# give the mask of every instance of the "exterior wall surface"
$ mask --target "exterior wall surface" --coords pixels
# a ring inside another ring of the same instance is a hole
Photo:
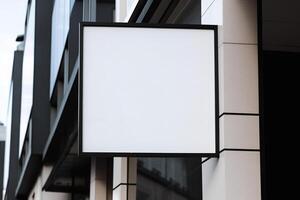
[[[260,168],[259,114],[258,59],[257,22],[257,8],[256,1],[250,0],[202,0],[201,7],[201,24],[212,24],[219,25],[219,97],[220,105],[219,109],[220,131],[220,158],[203,158],[202,171],[202,182],[203,200],[229,200],[242,199],[257,200],[261,199]],[[136,188],[136,181],[128,181],[129,171],[137,166],[135,165],[128,169],[128,158],[114,158],[114,171],[113,200],[126,199],[136,199],[136,197],[131,195],[130,188]],[[183,13],[186,18],[179,18],[178,22],[187,23],[197,23],[197,15],[192,12],[197,7],[197,3],[193,2],[194,7],[188,7],[187,11]]]
[[[126,199],[135,200],[136,198],[137,176],[137,160],[136,158],[116,157],[115,157],[113,161],[114,161],[113,170],[113,200],[128,200]]]
[[[257,18],[257,6],[255,0],[201,0],[190,1],[189,5],[185,4],[184,12],[178,12],[174,20],[179,24],[211,24],[218,25],[219,81],[219,103],[220,141],[219,158],[202,158],[202,164],[199,157],[199,168],[202,168],[202,188],[198,188],[203,200],[261,200],[260,171],[259,110],[258,61]],[[83,197],[92,200],[137,200],[137,170],[138,166],[137,158],[117,157],[110,159],[94,157],[90,157],[89,197]],[[36,79],[35,89],[40,89],[39,95],[35,92],[36,106],[34,111],[35,127],[34,141],[40,140],[39,133],[43,133],[42,141],[35,145],[34,152],[40,156],[39,158],[43,166],[36,171],[37,175],[30,187],[30,193],[24,198],[30,200],[65,200],[78,199],[71,193],[48,192],[43,189],[50,176],[54,177],[52,172],[59,169],[59,164],[64,162],[63,158],[56,154],[54,159],[43,163],[41,159],[45,141],[50,127],[49,99],[50,69],[44,68],[44,72],[36,68],[36,73],[48,91],[43,91]],[[129,14],[136,1],[129,1],[115,0],[116,4],[111,4],[112,1],[83,0],[83,9],[74,13],[81,13],[85,21],[105,21],[112,18],[112,10],[115,5],[115,22],[126,22]],[[50,66],[50,48],[45,51],[44,46],[50,47],[50,15],[47,15],[47,40],[43,39],[42,20],[39,22],[40,34],[37,41],[39,50],[44,49],[43,54],[36,62],[38,66]],[[67,39],[71,46],[76,46],[77,35]],[[40,112],[47,115],[41,127],[38,120]],[[65,151],[64,146],[67,141],[60,141],[57,152]],[[77,121],[69,118],[68,125],[75,129]],[[69,49],[64,49],[66,55],[62,60],[67,63]],[[62,83],[58,83],[57,90],[66,91]],[[77,29],[77,18],[69,30]],[[72,53],[70,49],[75,64],[78,52]],[[38,14],[39,18],[43,19],[43,13],[41,9]],[[43,97],[43,102],[38,102],[39,96]],[[42,0],[37,0],[38,4],[42,4]],[[68,130],[63,129],[59,134]],[[68,77],[63,81],[68,82]],[[58,101],[62,97],[58,95]],[[75,3],[75,7],[79,5]],[[81,9],[80,5],[77,9]]]
[[[259,100],[258,95],[259,91],[258,82],[258,58],[256,1],[250,0],[216,0],[211,4],[207,1],[205,5],[202,23],[222,23],[219,27],[219,83],[220,105],[220,159],[212,158],[203,163],[203,200],[236,200],[240,199],[249,200],[261,200],[260,169],[259,123]],[[222,20],[219,19],[221,14]]]

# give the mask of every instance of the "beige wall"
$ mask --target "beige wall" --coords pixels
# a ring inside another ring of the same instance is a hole
[[[220,116],[220,152],[220,159],[210,159],[203,163],[203,200],[261,200],[260,172],[259,127],[258,66],[257,37],[257,26],[256,1],[252,0],[207,0],[207,9],[202,17],[202,22],[207,23],[213,22],[212,16],[215,12],[217,17],[222,13],[222,23],[219,27],[219,74]],[[220,23],[220,18],[216,20]]]
[[[116,157],[115,159],[114,157],[113,178],[113,200],[135,200],[136,198],[136,187],[137,165],[137,160],[136,158]]]

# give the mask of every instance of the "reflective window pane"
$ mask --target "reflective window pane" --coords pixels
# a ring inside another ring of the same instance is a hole
[[[54,6],[52,15],[52,19],[51,50],[51,68],[50,89],[50,94],[52,93],[58,72],[62,57],[64,49],[67,39],[70,23],[69,17],[70,15],[70,9],[73,5],[75,1],[65,0],[56,0],[54,4]]]
[[[34,50],[35,40],[34,42],[35,34],[35,0],[32,0],[30,6],[29,15],[27,19],[27,23],[25,35],[25,46],[23,59],[22,80],[22,87],[21,106],[20,139],[20,146],[19,150],[21,153],[22,147],[24,142],[27,129],[33,102],[33,93],[34,59]]]
[[[201,158],[194,159],[196,158],[138,158],[137,179],[137,200],[201,200],[202,193],[201,178]]]

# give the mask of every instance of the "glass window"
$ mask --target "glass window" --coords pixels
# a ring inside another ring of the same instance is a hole
[[[12,104],[13,98],[12,100],[13,90],[13,82],[11,82],[8,105],[7,116],[6,123],[7,121],[7,129],[5,141],[5,149],[4,172],[3,185],[3,189],[5,192],[8,183],[9,169],[10,165],[10,151],[11,135],[11,131],[12,113]]]
[[[201,3],[201,22],[202,24],[217,25],[222,25],[223,23],[223,1],[204,0],[202,0]]]
[[[135,0],[127,0],[127,10],[131,10],[133,5],[136,4],[137,1]]]
[[[129,18],[133,12],[135,7],[136,7],[137,4],[139,0],[127,0],[127,6],[126,13],[126,17],[125,21],[128,21]]]
[[[199,158],[138,158],[137,177],[137,200],[201,200],[202,193],[201,176],[201,159]]]
[[[33,89],[34,67],[34,51],[35,23],[35,0],[32,0],[31,3],[29,13],[27,20],[27,23],[25,37],[25,46],[23,59],[22,82],[22,86],[21,109],[21,119],[20,128],[20,146],[19,150],[21,151],[24,140],[31,111],[33,100]]]
[[[65,0],[56,0],[54,4],[54,6],[52,15],[52,19],[51,52],[51,65],[50,94],[53,94],[52,93],[57,75],[59,70],[59,68],[67,39],[70,23],[69,17],[70,15],[70,9],[73,5],[75,1]]]

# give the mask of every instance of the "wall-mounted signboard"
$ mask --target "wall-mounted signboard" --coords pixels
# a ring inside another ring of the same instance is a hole
[[[217,45],[217,26],[179,25],[165,25],[161,26],[151,25],[114,24],[82,23],[80,36],[79,117],[79,150],[81,154],[99,154],[117,156],[127,155],[142,156],[216,156],[218,148],[218,80]]]

